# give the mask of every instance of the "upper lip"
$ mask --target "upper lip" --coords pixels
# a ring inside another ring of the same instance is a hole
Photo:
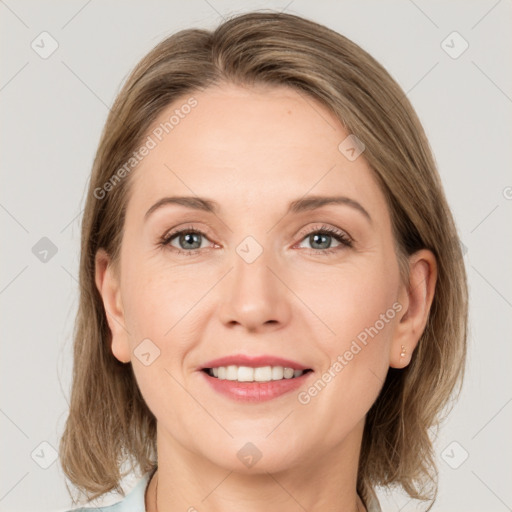
[[[306,370],[311,368],[292,360],[271,355],[266,355],[252,356],[241,354],[236,354],[215,359],[207,362],[202,366],[199,369],[223,367],[230,365],[252,367],[279,366],[291,368],[295,370]]]

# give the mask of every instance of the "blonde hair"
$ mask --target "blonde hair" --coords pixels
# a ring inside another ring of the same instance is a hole
[[[441,414],[456,388],[460,392],[466,352],[467,306],[466,272],[456,229],[427,138],[415,112],[402,89],[379,63],[352,41],[322,25],[291,14],[268,12],[254,12],[230,18],[213,31],[186,29],[163,40],[137,64],[116,99],[105,125],[93,165],[82,223],[80,268],[79,273],[80,295],[74,335],[74,363],[69,415],[60,444],[60,460],[67,478],[91,500],[112,489],[122,493],[120,464],[128,460],[146,473],[156,464],[156,423],[139,390],[130,364],[121,363],[111,353],[111,338],[101,297],[95,285],[95,253],[103,247],[116,264],[123,235],[124,218],[132,181],[128,175],[99,200],[95,191],[102,187],[127,160],[143,140],[156,117],[175,100],[214,85],[231,84],[287,86],[318,101],[335,114],[347,131],[365,143],[364,156],[376,175],[390,210],[397,255],[403,279],[408,280],[407,256],[422,248],[430,249],[437,259],[438,279],[428,321],[409,366],[403,370],[390,369],[380,395],[368,413],[362,443],[356,490],[365,500],[374,495],[375,486],[400,485],[412,498],[434,500],[437,492],[437,473],[429,429],[439,424]]]

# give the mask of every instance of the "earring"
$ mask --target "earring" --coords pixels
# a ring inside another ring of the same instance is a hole
[[[405,357],[406,353],[406,349],[404,345],[401,345],[401,351],[400,356],[401,358]]]

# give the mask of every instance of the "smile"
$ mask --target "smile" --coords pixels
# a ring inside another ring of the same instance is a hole
[[[293,368],[280,366],[269,366],[255,367],[230,365],[228,366],[221,366],[213,368],[205,368],[203,371],[207,372],[212,377],[222,380],[227,380],[241,382],[265,382],[296,378],[312,370],[294,370]]]
[[[268,401],[284,395],[289,394],[305,384],[310,375],[315,373],[311,370],[293,370],[287,367],[255,367],[257,368],[230,365],[225,367],[206,368],[199,372],[215,392],[237,402],[256,403]],[[231,380],[227,378],[220,378],[224,371],[228,377],[233,377]],[[269,372],[277,378],[268,380]],[[252,380],[238,380],[238,378],[250,378]],[[254,379],[264,379],[268,379],[263,381]],[[213,374],[217,371],[217,377]]]

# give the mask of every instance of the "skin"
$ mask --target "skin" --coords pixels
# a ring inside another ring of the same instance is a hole
[[[112,334],[112,352],[119,361],[132,364],[142,394],[157,419],[158,470],[146,494],[147,511],[154,512],[156,479],[158,510],[240,511],[295,512],[300,504],[305,510],[364,510],[356,492],[356,477],[365,415],[377,397],[389,367],[402,368],[407,366],[426,323],[437,276],[435,256],[425,249],[409,257],[410,287],[401,282],[386,201],[363,155],[350,162],[337,148],[349,134],[335,117],[314,100],[283,87],[244,88],[226,84],[194,94],[199,104],[149,153],[129,177],[133,189],[128,204],[118,273],[110,263],[110,257],[101,249],[96,256],[96,284],[102,296]],[[236,353],[279,355],[302,363],[315,371],[303,388],[263,403],[238,403],[213,391],[197,368],[211,359]],[[296,396],[320,377],[364,329],[372,326],[396,301],[403,307],[307,405],[300,404]],[[370,214],[372,222],[350,205],[329,205],[313,211],[285,214],[289,201],[312,195],[343,195],[358,201]],[[145,223],[144,214],[160,198],[173,195],[200,196],[218,201],[221,209],[215,214],[170,204],[154,211]],[[190,251],[192,242],[175,237],[171,247],[159,246],[159,239],[175,228],[191,226],[204,232],[198,254],[190,256],[172,250]],[[135,348],[147,337],[160,349],[160,356],[146,367],[134,354]],[[317,241],[311,235],[324,225],[337,228],[354,239],[350,248],[333,238]],[[249,265],[235,249],[249,235],[264,249],[261,255]],[[248,469],[236,454],[249,441],[263,454],[260,460]],[[171,104],[157,119],[153,126],[165,121],[186,99]],[[323,255],[329,242],[336,252]]]

